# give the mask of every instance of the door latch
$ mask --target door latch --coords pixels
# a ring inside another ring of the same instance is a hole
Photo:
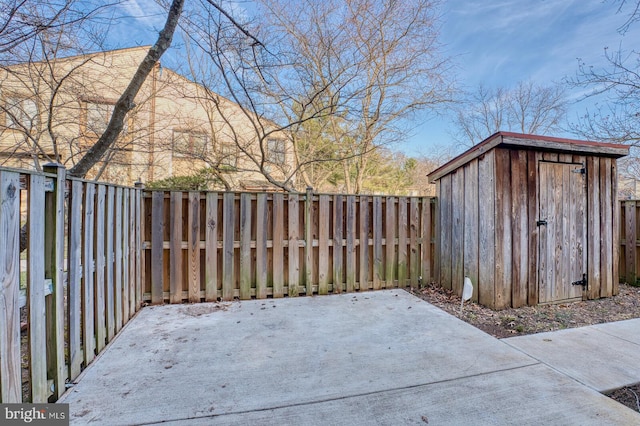
[[[578,281],[572,282],[572,285],[579,285],[583,286],[583,290],[587,288],[587,275],[585,274],[583,274],[582,279]]]
[[[536,226],[540,226],[545,225],[546,227],[547,223],[547,220],[539,220],[536,222]]]

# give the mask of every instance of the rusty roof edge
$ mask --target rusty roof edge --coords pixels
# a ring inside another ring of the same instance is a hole
[[[492,149],[499,146],[514,146],[554,151],[569,150],[576,152],[595,154],[599,154],[602,156],[618,158],[628,155],[629,149],[628,145],[609,143],[578,140],[544,136],[506,132],[496,132],[479,144],[464,152],[438,168],[427,175],[430,182],[433,183],[442,177],[472,160],[482,155]]]

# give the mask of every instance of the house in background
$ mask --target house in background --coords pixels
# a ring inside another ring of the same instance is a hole
[[[209,166],[230,189],[268,190],[277,188],[264,177],[265,171],[275,180],[284,180],[294,168],[293,159],[284,136],[276,132],[266,138],[269,128],[261,135],[256,134],[250,118],[240,106],[224,98],[208,92],[202,86],[158,64],[148,77],[135,100],[135,107],[127,116],[125,127],[116,144],[91,171],[88,178],[129,185],[136,181],[151,182],[174,176],[184,176]],[[117,99],[127,86],[149,48],[144,46],[46,61],[20,64],[0,69],[0,162],[2,166],[39,169],[42,164],[54,161],[71,168],[98,139],[107,126]]]

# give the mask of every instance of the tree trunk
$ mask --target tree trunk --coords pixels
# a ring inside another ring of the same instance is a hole
[[[115,143],[122,130],[127,113],[135,106],[134,101],[136,96],[147,77],[166,50],[170,47],[175,30],[184,5],[184,0],[173,0],[167,18],[165,25],[156,42],[150,49],[125,90],[115,105],[112,116],[104,132],[96,143],[87,152],[75,166],[69,170],[69,175],[84,178],[89,171]]]

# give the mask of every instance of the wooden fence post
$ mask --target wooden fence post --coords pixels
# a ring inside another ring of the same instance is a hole
[[[45,254],[44,258],[45,278],[51,279],[53,293],[46,298],[47,362],[48,377],[53,380],[53,399],[57,400],[65,391],[65,383],[67,376],[64,353],[65,349],[64,322],[65,311],[64,306],[64,246],[66,171],[61,164],[51,163],[44,165],[44,172],[56,174],[53,191],[45,194],[45,231],[44,240]]]

